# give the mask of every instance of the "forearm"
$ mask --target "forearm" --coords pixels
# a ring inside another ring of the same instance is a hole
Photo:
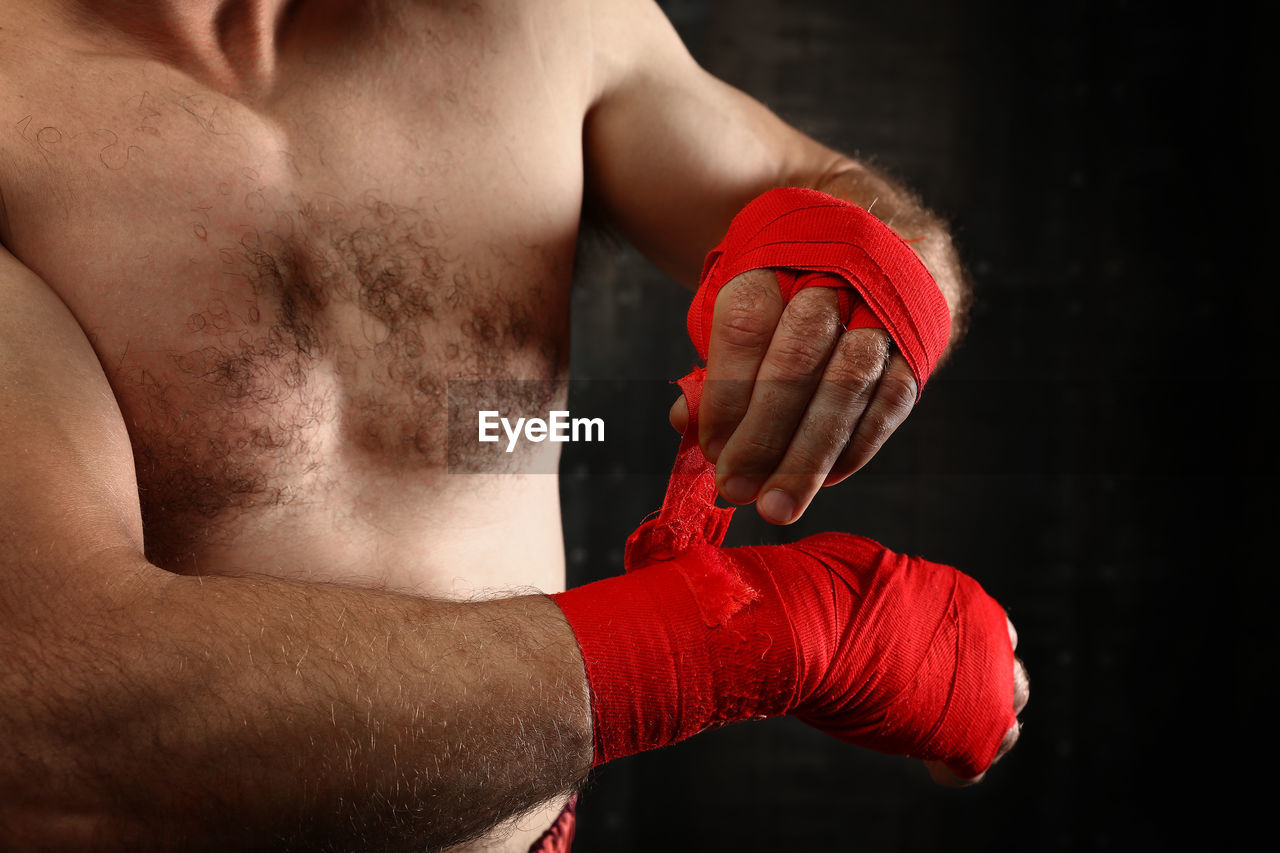
[[[6,660],[0,667],[0,786],[0,846],[22,845],[21,832],[30,831],[36,843],[82,840],[91,830],[107,850],[208,845],[232,849],[326,846],[345,850],[344,840],[379,849],[436,848],[465,839],[578,783],[591,763],[591,722],[581,659],[573,634],[555,606],[542,595],[466,604],[426,600],[383,592],[266,579],[165,577],[144,566],[110,589],[60,593],[38,614],[1,621]]]
[[[760,102],[700,69],[656,4],[625,2],[592,3],[597,91],[583,130],[587,186],[592,202],[620,232],[665,272],[691,289],[697,286],[706,254],[721,240],[735,214],[756,197],[771,189],[790,186],[817,189],[865,207],[909,241],[939,284],[952,312],[952,342],[962,330],[968,296],[966,281],[946,228],[909,191],[858,161],[829,148],[786,124]]]

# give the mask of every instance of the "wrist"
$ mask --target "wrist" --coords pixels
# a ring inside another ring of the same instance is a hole
[[[831,170],[813,184],[813,188],[865,209],[897,234],[913,251],[933,277],[948,306],[951,322],[950,345],[939,360],[943,361],[951,348],[963,336],[972,295],[972,287],[954,245],[948,225],[943,219],[924,206],[911,191],[863,164],[850,160]]]
[[[573,629],[581,649],[590,691],[594,732],[594,764],[674,743],[710,728],[734,721],[785,714],[795,703],[798,674],[794,638],[771,580],[743,558],[701,545],[672,559],[551,596]],[[766,586],[763,595],[756,593],[753,582]]]

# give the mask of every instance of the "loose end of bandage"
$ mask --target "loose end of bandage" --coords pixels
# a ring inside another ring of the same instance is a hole
[[[760,597],[759,591],[744,579],[735,567],[725,557],[720,549],[707,546],[696,546],[688,552],[692,558],[689,562],[677,561],[676,566],[690,588],[704,623],[709,627],[722,627],[745,607]]]

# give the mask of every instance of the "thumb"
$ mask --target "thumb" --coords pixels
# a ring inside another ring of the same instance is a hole
[[[671,424],[679,433],[683,434],[688,423],[688,408],[686,399],[682,394],[672,406],[669,412],[669,420]]]

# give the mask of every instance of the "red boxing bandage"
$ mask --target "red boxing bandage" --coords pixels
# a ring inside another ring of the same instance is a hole
[[[905,241],[877,218],[856,205],[810,189],[784,188],[771,190],[752,201],[734,219],[726,235],[705,261],[699,288],[688,314],[688,331],[703,360],[707,358],[715,300],[721,288],[735,276],[754,269],[774,268],[785,300],[807,286],[835,287],[845,328],[884,327],[904,357],[922,389],[946,347],[950,332],[950,312],[945,298],[921,260]]]
[[[679,741],[701,731],[736,720],[791,714],[845,741],[879,751],[945,761],[956,774],[970,778],[987,769],[1013,721],[1013,655],[1003,609],[970,578],[951,567],[894,553],[870,540],[842,534],[821,534],[792,545],[720,549],[732,509],[714,506],[714,470],[697,447],[696,415],[702,376],[697,372],[680,382],[692,413],[662,509],[627,540],[626,573],[553,596],[578,638],[591,691],[596,764]]]
[[[973,777],[987,769],[1013,722],[1013,661],[1003,610],[971,579],[951,567],[893,553],[869,539],[833,533],[810,537],[792,545],[729,549],[698,545],[673,558],[555,596],[580,643],[592,696],[596,764],[672,743],[727,722],[789,714],[847,742],[883,752],[944,761],[958,776]]]
[[[951,567],[894,553],[868,539],[827,533],[791,545],[720,549],[733,509],[715,506],[714,468],[698,448],[696,423],[704,373],[700,367],[681,381],[690,415],[662,508],[627,539],[626,574],[552,596],[577,636],[591,693],[596,764],[672,743],[719,724],[790,713],[840,739],[879,751],[944,761],[956,774],[970,778],[987,769],[1013,722],[1013,653],[1003,610],[976,582]],[[744,270],[768,266],[837,272],[842,278],[782,273],[783,288],[856,285],[872,312],[890,330],[922,386],[947,340],[946,302],[908,246],[865,212],[817,192],[786,189],[766,194],[745,209],[704,268],[704,280],[689,315],[689,333],[705,358],[713,304],[720,285]],[[780,233],[794,228],[796,215],[809,224],[808,240]],[[847,319],[857,306],[844,290],[840,298]],[[801,249],[789,256],[779,244]]]

